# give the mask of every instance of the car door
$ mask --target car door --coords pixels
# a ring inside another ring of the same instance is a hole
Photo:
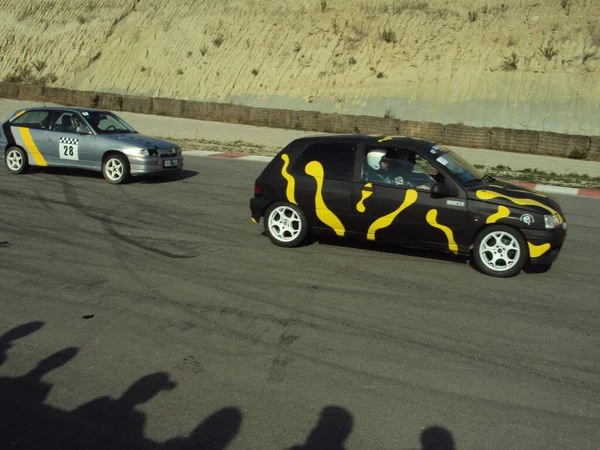
[[[45,147],[50,118],[50,111],[42,109],[34,109],[23,113],[15,118],[12,122],[10,128],[9,144],[16,144],[25,150],[28,155],[29,163],[32,165],[42,166],[53,165],[56,161],[58,154],[50,151]]]
[[[304,212],[315,231],[333,234],[342,237],[346,235],[347,227],[352,215],[351,206],[351,195],[354,173],[357,142],[346,140],[328,140],[310,143],[295,160],[290,171],[296,182],[295,189],[295,194],[298,205]]]
[[[95,160],[95,136],[91,134],[87,134],[77,133],[77,128],[81,123],[89,132],[89,129],[78,113],[73,111],[56,110],[53,114],[50,129],[47,134],[46,143],[49,152],[56,154],[57,164],[64,166],[73,166],[87,168],[93,168]]]
[[[372,151],[396,152],[400,150],[392,146],[366,147],[362,164],[361,179],[353,183],[352,194],[353,212],[357,229],[367,240],[388,243],[441,249],[456,252],[463,242],[467,221],[467,204],[466,193],[451,179],[443,171],[435,161],[413,149],[400,149],[408,158],[415,157],[416,163],[410,170],[380,177],[372,175],[374,168],[369,166],[367,156]],[[448,186],[454,195],[441,196],[433,194],[430,190],[440,181]]]

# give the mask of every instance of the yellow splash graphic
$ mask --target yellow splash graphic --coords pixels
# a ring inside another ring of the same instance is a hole
[[[379,143],[386,141],[391,140],[394,138],[391,136],[387,136],[383,138],[378,140],[378,144]]]
[[[20,133],[24,143],[26,147],[29,152],[33,157],[35,161],[38,166],[47,166],[47,163],[34,142],[29,129],[23,127],[19,127],[18,129]]]
[[[553,209],[535,200],[527,199],[516,198],[505,195],[494,191],[483,190],[479,190],[475,193],[479,199],[485,200],[489,200],[497,198],[504,198],[518,205],[525,206],[537,206],[545,209],[552,214],[556,214],[559,219],[559,223],[563,222],[561,215]]]
[[[286,154],[282,154],[281,157],[284,162],[282,169],[282,176],[286,179],[287,183],[286,192],[286,197],[290,203],[297,204],[295,200],[295,180],[292,175],[291,176],[287,170],[289,165],[289,156]]]
[[[510,192],[517,192],[530,194],[546,198],[547,196],[541,193],[530,190],[518,189],[512,189],[506,188],[502,186],[491,184],[490,183],[489,187],[495,187],[500,189],[504,189]]]
[[[490,224],[494,223],[503,218],[505,218],[509,216],[510,215],[510,211],[507,207],[503,206],[499,206],[497,212],[489,216],[486,221],[486,224]]]
[[[373,194],[373,191],[363,189],[362,192],[361,200],[357,203],[356,208],[360,213],[364,213],[366,209],[364,205],[364,201]],[[372,183],[368,183],[363,187],[366,188],[372,188]]]
[[[458,252],[458,247],[454,239],[452,230],[448,227],[437,223],[437,215],[438,211],[436,209],[432,209],[427,213],[426,218],[427,222],[433,227],[439,229],[444,232],[447,238],[448,242],[449,250],[455,254],[459,253]]]
[[[316,161],[312,161],[306,165],[305,172],[316,180],[317,186],[315,197],[315,205],[317,217],[324,223],[333,229],[338,236],[344,236],[345,232],[345,229],[342,223],[339,219],[326,205],[323,199],[322,193],[324,176],[324,170],[322,165]]]
[[[541,256],[549,250],[551,246],[549,243],[547,243],[540,245],[535,245],[528,242],[529,251],[531,259],[532,258],[536,258]]]
[[[413,189],[407,190],[407,192],[404,200],[400,207],[391,213],[376,220],[372,223],[368,230],[367,235],[367,240],[375,240],[375,233],[379,230],[389,226],[393,221],[403,210],[407,208],[414,203],[417,199],[418,193]]]

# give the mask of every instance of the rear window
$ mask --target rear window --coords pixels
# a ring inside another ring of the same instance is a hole
[[[17,126],[38,129],[48,129],[49,117],[50,114],[49,111],[30,111],[26,112],[12,121],[11,125],[15,125]]]
[[[347,180],[352,180],[353,176],[354,166],[356,151],[356,145],[353,143],[329,142],[310,144],[298,157],[294,162],[291,171],[292,173],[306,175],[305,168],[308,163],[312,161],[318,161],[323,165],[325,177],[330,179]]]

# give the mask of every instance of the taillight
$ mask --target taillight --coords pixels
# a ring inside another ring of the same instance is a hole
[[[254,194],[258,196],[261,196],[263,193],[262,187],[260,185],[256,184],[254,186]]]

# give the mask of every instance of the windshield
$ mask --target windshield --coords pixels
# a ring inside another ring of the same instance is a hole
[[[451,150],[444,149],[442,155],[437,158],[437,162],[443,165],[459,179],[464,184],[468,184],[481,181],[485,176],[485,174],[470,163],[465,160],[460,156]]]
[[[97,111],[84,111],[82,114],[84,117],[92,127],[96,133],[100,134],[115,133],[137,133],[136,130],[121,118],[111,112]]]

